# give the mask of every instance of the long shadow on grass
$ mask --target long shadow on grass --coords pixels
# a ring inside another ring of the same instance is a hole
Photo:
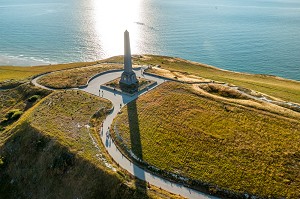
[[[136,100],[131,101],[127,106],[128,112],[128,116],[130,133],[131,149],[134,155],[137,157],[141,160],[143,160],[143,156],[142,149],[140,131],[139,126],[138,113],[137,109]],[[140,181],[136,181],[136,187],[140,187],[141,191],[147,192],[147,187],[145,179],[145,171],[136,166],[134,166],[134,175],[143,180],[142,182]]]

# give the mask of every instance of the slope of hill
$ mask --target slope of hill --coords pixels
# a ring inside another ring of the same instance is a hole
[[[62,91],[60,92],[54,92],[47,97],[40,100],[36,105],[24,112],[20,119],[1,132],[0,147],[0,196],[4,198],[177,198],[169,194],[154,187],[148,188],[143,185],[140,181],[133,178],[114,164],[101,146],[100,136],[98,132],[102,121],[111,108],[111,102],[86,93],[81,91]]]
[[[164,176],[173,177],[171,173],[181,176],[184,182],[196,187],[207,184],[217,191],[224,190],[229,190],[239,194],[257,195],[262,197],[291,198],[299,198],[300,177],[299,173],[300,163],[299,158],[300,142],[300,113],[290,111],[291,117],[283,115],[275,110],[270,111],[253,107],[250,100],[241,99],[242,104],[237,100],[228,101],[224,98],[216,97],[197,90],[192,86],[180,83],[167,82],[133,102],[129,103],[116,118],[113,125],[114,132],[113,136],[125,154],[135,160],[142,160],[142,165]]]

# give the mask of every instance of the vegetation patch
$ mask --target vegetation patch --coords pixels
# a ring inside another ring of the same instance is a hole
[[[26,80],[16,80],[10,79],[12,80],[7,80],[0,82],[0,89],[7,89],[14,88],[22,84],[26,83]]]
[[[38,83],[47,87],[60,89],[58,88],[73,88],[82,86],[86,85],[88,80],[93,76],[99,73],[114,69],[121,69],[123,65],[119,64],[97,64],[99,65],[94,65],[86,67],[72,69],[61,71],[55,72],[44,76],[39,79],[38,78]]]
[[[34,95],[30,97],[29,97],[27,101],[31,103],[35,102],[40,99],[40,96],[38,95]]]
[[[199,94],[188,85],[172,82],[168,82],[153,90],[127,105],[114,121],[113,135],[118,144],[128,156],[132,152],[136,158],[161,170],[165,173],[170,172],[188,179],[185,181],[193,186],[210,184],[210,191],[222,189],[229,190],[241,195],[245,193],[262,197],[289,198],[300,198],[299,188],[300,184],[299,170],[300,166],[299,156],[300,144],[300,121],[275,114],[215,99],[214,100]]]
[[[236,90],[229,87],[230,86],[225,86],[220,84],[216,84],[210,83],[208,84],[200,84],[199,87],[204,90],[210,93],[216,94],[221,96],[224,97],[238,99],[248,99],[250,98],[240,92]]]
[[[20,118],[20,117],[23,113],[24,112],[18,109],[12,109],[14,110],[10,110],[5,116],[5,122],[12,121],[14,121]]]
[[[4,90],[0,91],[0,132],[4,130],[9,125],[16,121],[22,114],[24,112],[34,105],[37,102],[42,98],[46,96],[50,93],[50,91],[44,90],[34,86],[27,83],[20,85],[15,88],[7,90]]]

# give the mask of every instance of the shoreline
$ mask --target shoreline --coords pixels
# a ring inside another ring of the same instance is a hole
[[[43,65],[56,64],[56,62],[52,62],[33,57],[26,57],[23,55],[14,56],[10,55],[0,54],[0,67],[3,66],[10,66],[14,67],[18,66],[22,67],[39,66]]]
[[[30,67],[34,66],[35,67],[51,65],[64,64],[71,63],[75,63],[79,62],[83,63],[87,63],[90,61],[83,61],[61,62],[52,62],[35,58],[33,57],[24,57],[23,55],[17,56],[0,55],[0,67]],[[175,59],[179,59],[179,60],[206,67],[212,68],[216,70],[224,71],[239,74],[248,75],[263,76],[285,80],[300,82],[300,79],[294,79],[286,77],[276,75],[260,73],[243,72],[231,70],[226,69],[215,66],[208,64],[187,59],[174,56],[170,56],[150,54],[143,54],[139,55],[135,54],[132,56],[145,56],[149,55],[168,57]],[[101,61],[107,59],[109,59],[114,57],[118,57],[121,55],[111,56],[113,57],[104,58],[96,61]]]

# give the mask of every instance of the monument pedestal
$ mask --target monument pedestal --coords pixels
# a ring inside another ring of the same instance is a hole
[[[136,77],[136,74],[132,71],[133,72],[128,72],[124,71],[121,76],[121,78],[119,83],[121,90],[131,93],[139,91],[138,90],[138,81]]]

